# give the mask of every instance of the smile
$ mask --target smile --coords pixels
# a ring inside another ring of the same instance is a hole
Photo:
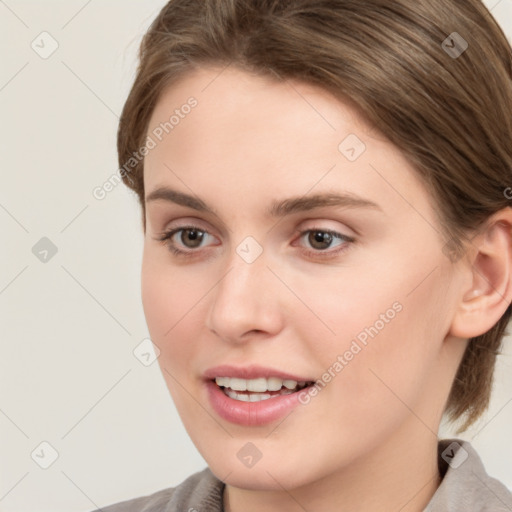
[[[226,421],[243,426],[260,426],[281,420],[301,404],[300,395],[317,380],[306,373],[291,373],[275,368],[261,366],[255,364],[243,367],[225,364],[209,368],[203,372],[202,377],[204,385],[204,401],[208,402],[214,413]]]
[[[296,382],[298,381],[287,379],[282,379],[277,377],[246,379],[231,377],[216,377],[215,382],[229,398],[244,402],[257,402],[270,399],[276,397],[291,394],[300,390],[313,383],[304,381]]]

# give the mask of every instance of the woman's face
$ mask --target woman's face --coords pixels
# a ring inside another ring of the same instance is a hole
[[[160,350],[159,363],[170,392],[189,435],[215,474],[233,485],[253,489],[293,488],[382,457],[408,458],[414,443],[435,442],[440,416],[464,346],[448,336],[460,291],[461,275],[442,251],[443,241],[430,196],[400,151],[370,130],[355,111],[321,89],[295,82],[274,82],[229,68],[200,68],[166,92],[155,107],[148,131],[148,153],[145,159],[146,227],[142,273],[143,306],[152,340]],[[316,385],[296,391],[294,386],[316,381]]]

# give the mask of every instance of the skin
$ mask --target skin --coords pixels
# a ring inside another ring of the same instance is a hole
[[[160,350],[159,363],[173,400],[191,438],[215,475],[225,482],[224,503],[227,512],[319,510],[328,511],[422,510],[440,484],[437,466],[437,432],[450,387],[469,337],[486,332],[503,313],[510,296],[509,245],[506,230],[499,221],[483,235],[475,236],[467,258],[453,262],[441,251],[444,243],[433,200],[400,150],[366,126],[355,109],[323,90],[303,83],[271,81],[236,69],[203,66],[164,92],[152,114],[148,135],[193,95],[199,104],[146,155],[144,181],[146,196],[163,185],[200,198],[217,213],[206,213],[165,200],[147,201],[142,276],[142,300],[151,338]],[[398,302],[402,308],[307,405],[298,406],[284,419],[259,427],[238,426],[219,417],[209,403],[201,374],[208,368],[221,364],[266,366],[319,379],[351,345],[353,339]],[[323,192],[349,193],[376,203],[376,208],[325,206],[275,219],[264,214],[274,200]],[[168,230],[191,224],[206,232],[199,247],[185,230],[173,236],[175,247],[194,254],[177,257],[159,237]],[[364,153],[351,163],[337,148],[348,134],[355,134],[367,145]],[[249,235],[264,249],[250,265],[236,253],[237,246]],[[251,469],[242,464],[236,454],[249,440],[260,450],[262,457]],[[323,246],[298,231],[330,229],[355,241],[334,238]],[[511,221],[508,211],[497,220]]]

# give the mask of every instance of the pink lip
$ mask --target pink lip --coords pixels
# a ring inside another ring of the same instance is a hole
[[[246,367],[236,367],[228,365],[221,365],[210,368],[204,372],[203,377],[207,380],[215,379],[215,377],[231,377],[247,379],[251,379],[264,377],[266,378],[275,377],[283,379],[293,380],[299,382],[305,381],[307,382],[317,380],[313,378],[295,375],[275,369],[254,365]]]
[[[220,387],[214,382],[214,378],[223,376],[249,379],[263,377],[268,378],[273,376],[277,378],[294,380],[298,382],[305,381],[315,381],[315,379],[293,375],[274,369],[255,366],[240,368],[224,365],[208,369],[204,374],[206,390],[209,402],[216,413],[222,418],[230,422],[245,426],[258,426],[267,424],[277,420],[290,413],[294,407],[300,404],[299,397],[300,393],[305,392],[306,388],[290,394],[277,396],[257,402],[245,402],[233,399],[224,394]]]

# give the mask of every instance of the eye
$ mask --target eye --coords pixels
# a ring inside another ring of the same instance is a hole
[[[346,250],[351,243],[355,242],[354,238],[348,236],[332,230],[320,228],[311,228],[307,230],[299,231],[300,239],[305,239],[312,248],[301,251],[308,256],[314,258],[331,258]],[[208,240],[208,237],[214,237],[209,232],[196,226],[189,225],[174,228],[164,233],[155,239],[165,244],[168,249],[174,254],[178,256],[191,257],[200,252],[198,249],[206,246],[202,243]],[[334,242],[339,243],[333,246],[339,249],[331,250],[326,250],[332,247]]]
[[[194,249],[200,248],[203,241],[207,240],[208,236],[212,236],[210,233],[196,226],[182,226],[169,230],[156,239],[165,244],[172,253],[179,255],[188,255],[194,252],[198,252]],[[184,250],[178,247],[180,245],[190,250]],[[179,241],[179,244],[175,241],[176,237]]]
[[[355,239],[332,230],[320,228],[312,228],[300,232],[300,240],[305,239],[307,242],[314,250],[308,249],[304,251],[308,256],[317,257],[332,257],[347,249],[349,245],[355,241]],[[327,251],[335,241],[340,242],[335,246],[339,249]]]

